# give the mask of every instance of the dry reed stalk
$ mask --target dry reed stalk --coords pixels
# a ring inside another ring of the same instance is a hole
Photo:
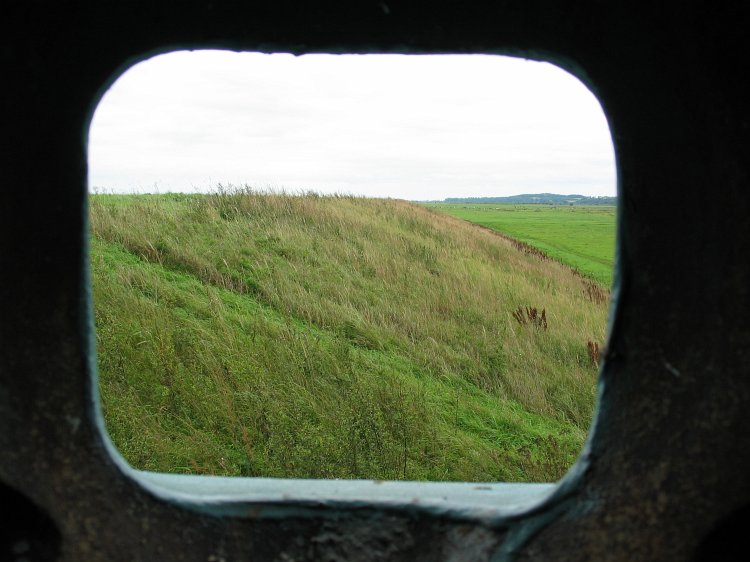
[[[536,307],[527,306],[524,308],[519,306],[513,313],[514,318],[522,325],[532,325],[539,329],[548,330],[548,325],[546,317],[546,310],[542,309],[541,314]]]
[[[590,340],[587,343],[588,356],[592,364],[597,367],[599,366],[600,356],[600,349],[598,343]]]
[[[608,291],[604,289],[596,283],[591,281],[585,280],[584,283],[584,292],[588,299],[592,302],[599,305],[602,304],[606,304],[609,300],[610,296]]]

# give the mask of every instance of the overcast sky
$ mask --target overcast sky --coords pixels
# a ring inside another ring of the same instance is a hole
[[[477,55],[424,56],[386,55],[293,55],[200,51],[165,54],[137,64],[120,77],[102,99],[91,124],[89,144],[90,188],[127,192],[205,191],[218,184],[250,185],[262,189],[309,190],[422,200],[464,196],[494,196],[540,192],[615,195],[614,153],[606,120],[597,99],[575,78],[553,65],[504,57]]]

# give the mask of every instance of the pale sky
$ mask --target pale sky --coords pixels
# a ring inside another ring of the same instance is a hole
[[[89,142],[89,186],[115,192],[207,191],[219,183],[295,192],[346,193],[417,200],[436,200],[448,197],[481,197],[543,192],[590,195],[616,195],[613,147],[606,119],[596,98],[580,81],[554,65],[504,57],[479,55],[304,55],[241,53],[222,51],[184,51],[158,56],[138,64],[124,73],[104,96],[92,119]]]

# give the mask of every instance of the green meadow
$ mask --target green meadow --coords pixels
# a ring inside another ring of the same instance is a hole
[[[240,189],[203,195],[91,195],[90,200],[90,248],[101,403],[108,433],[126,460],[138,469],[177,473],[280,477],[488,481],[553,481],[561,477],[579,454],[594,410],[597,365],[586,345],[604,342],[608,303],[592,298],[586,281],[561,264],[519,251],[510,241],[469,223],[408,202],[337,196],[270,194]]]
[[[426,205],[435,210],[506,234],[539,249],[554,259],[566,264],[605,287],[610,287],[614,262],[616,209],[612,206],[561,206],[495,204],[431,203]]]

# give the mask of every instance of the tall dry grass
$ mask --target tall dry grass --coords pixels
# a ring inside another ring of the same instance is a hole
[[[594,405],[596,370],[589,357],[587,341],[604,341],[607,303],[592,299],[584,281],[559,264],[520,252],[511,242],[469,224],[403,201],[263,193],[240,189],[206,195],[98,196],[91,197],[92,262],[102,391],[106,421],[115,442],[131,463],[143,468],[171,471],[290,476],[481,480],[550,480],[560,477],[583,443]],[[546,330],[519,323],[512,313],[526,306],[545,310]]]

